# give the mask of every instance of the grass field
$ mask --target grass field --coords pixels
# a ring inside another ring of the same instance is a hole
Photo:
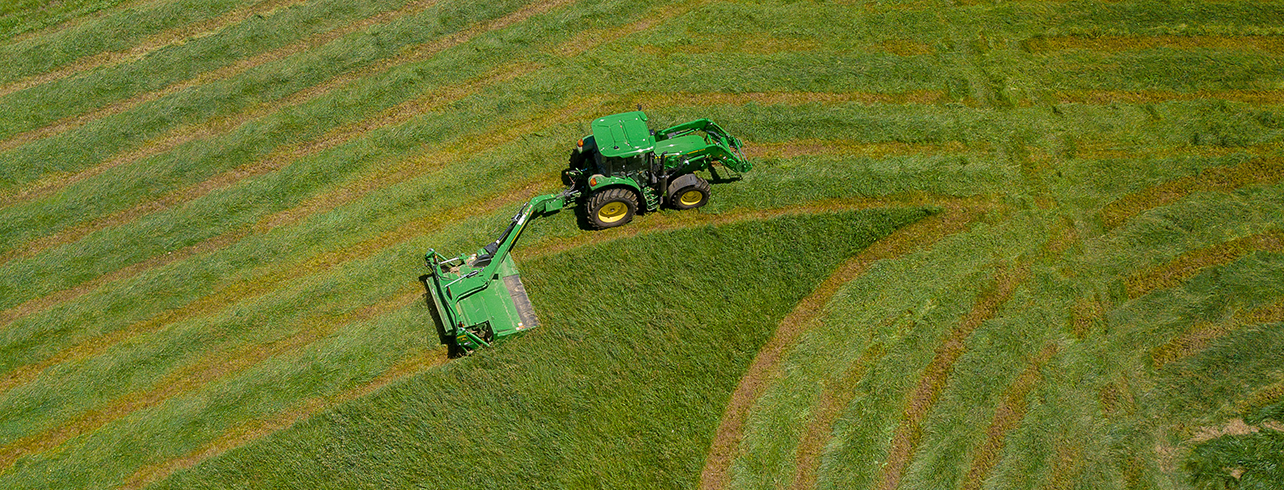
[[[474,2],[447,0],[71,0],[9,2],[0,12],[0,239],[0,487],[7,488],[469,488],[1284,489],[1284,52],[1284,3],[1236,1],[936,1],[805,2],[557,0]],[[446,361],[417,282],[424,250],[469,251],[490,240],[528,197],[556,190],[570,150],[593,118],[639,105],[659,127],[707,116],[743,140],[756,169],[714,189],[711,204],[697,211],[648,213],[623,228],[588,232],[572,210],[535,220],[514,252],[542,328],[469,357]]]

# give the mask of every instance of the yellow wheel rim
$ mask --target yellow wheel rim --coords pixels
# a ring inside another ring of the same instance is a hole
[[[624,202],[618,201],[614,201],[606,204],[601,207],[597,214],[599,220],[605,223],[612,223],[617,222],[624,218],[628,211],[628,207]]]
[[[680,196],[679,201],[682,205],[687,206],[695,205],[701,202],[703,198],[703,194],[697,190],[691,190],[684,193]]]

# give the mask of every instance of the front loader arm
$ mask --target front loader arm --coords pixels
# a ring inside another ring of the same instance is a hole
[[[697,152],[721,162],[728,167],[738,172],[746,172],[752,169],[752,165],[744,156],[741,150],[742,142],[737,138],[728,134],[724,129],[709,119],[699,119],[661,130],[656,133],[656,141],[677,138],[698,131],[706,134],[709,146]]]

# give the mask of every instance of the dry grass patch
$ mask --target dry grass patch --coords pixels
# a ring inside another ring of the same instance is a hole
[[[1202,90],[1186,92],[1180,92],[1164,90],[1144,90],[1134,91],[1112,90],[1069,90],[1055,93],[1051,97],[1052,103],[1077,103],[1103,105],[1116,103],[1139,104],[1147,104],[1177,101],[1208,100],[1225,100],[1257,105],[1275,105],[1284,104],[1284,90]]]

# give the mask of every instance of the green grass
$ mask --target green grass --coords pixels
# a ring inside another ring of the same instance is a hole
[[[771,220],[669,232],[595,246],[521,264],[529,288],[547,326],[507,345],[508,349],[490,351],[381,392],[368,404],[341,412],[334,421],[349,427],[348,444],[334,445],[324,435],[302,428],[299,439],[276,439],[231,467],[208,467],[173,480],[178,487],[213,482],[202,471],[234,478],[221,484],[308,482],[329,487],[359,486],[389,481],[436,486],[521,486],[536,481],[548,486],[681,487],[694,485],[711,431],[739,374],[782,316],[837,264],[864,245],[923,213],[918,211],[875,211]],[[322,468],[308,453],[355,461],[374,451],[390,457],[361,472]],[[449,464],[404,466],[398,461],[473,461],[473,471],[461,471]],[[273,471],[254,461],[282,460],[306,472],[297,475]],[[392,422],[413,413],[434,414],[431,420],[408,425]],[[689,256],[686,266],[677,270],[668,263],[676,253]],[[785,242],[803,245],[806,254],[786,253]],[[381,442],[396,439],[408,444],[390,452]],[[542,458],[529,458],[528,449],[540,452]],[[380,421],[349,426],[345,421]],[[717,308],[697,308],[713,300]],[[599,264],[603,267],[585,268],[576,264]]]
[[[902,488],[991,489],[1278,488],[1276,423],[1283,422],[1278,317],[1250,317],[1279,302],[1284,262],[1280,247],[1205,258],[1199,269],[1137,295],[1131,283],[1196,252],[1284,227],[1284,185],[1278,176],[1236,175],[1248,185],[1226,186],[1228,171],[1284,155],[1283,73],[1273,47],[1284,13],[1274,2],[1151,1],[798,3],[583,0],[560,5],[488,33],[471,30],[531,6],[518,0],[484,4],[451,1],[211,83],[200,84],[17,146],[0,155],[0,312],[0,415],[0,487],[107,487],[168,477],[160,487],[696,487],[733,391],[780,321],[843,262],[879,238],[914,220],[976,219],[954,235],[929,243],[912,228],[896,235],[909,248],[876,261],[837,291],[785,350],[749,406],[726,475],[732,488],[774,488],[811,474],[818,488],[876,488],[894,467]],[[556,175],[593,117],[638,105],[661,127],[708,116],[764,155],[737,181],[714,184],[711,204],[699,211],[644,214],[622,230],[586,232],[576,209],[537,219],[517,248],[524,279],[544,325],[525,336],[442,366],[415,278],[425,248],[466,252],[493,238],[520,202],[558,187]],[[148,53],[0,97],[0,139],[136,98],[407,3],[401,0],[355,5],[325,0],[295,5]],[[113,2],[67,1],[55,5],[7,4],[0,29],[4,85],[210,19],[252,2],[154,2],[126,9]],[[225,177],[430,93],[441,99],[250,175]],[[1218,334],[1164,364],[1153,356],[1201,328]],[[192,140],[106,170],[97,167],[176,136]],[[976,310],[1012,271],[1025,271],[1007,299]],[[415,47],[445,42],[450,48],[388,69]],[[985,317],[954,346],[943,343],[979,314]],[[895,432],[913,416],[922,433],[906,441]],[[1215,436],[1241,419],[1259,432]],[[304,101],[298,95],[337,78],[346,80]],[[1237,36],[1252,36],[1263,49],[1232,49]],[[910,396],[931,385],[931,400],[911,408]],[[909,455],[887,466],[894,442]],[[53,183],[54,190],[24,198],[21,193]],[[82,15],[66,28],[40,29]]]

